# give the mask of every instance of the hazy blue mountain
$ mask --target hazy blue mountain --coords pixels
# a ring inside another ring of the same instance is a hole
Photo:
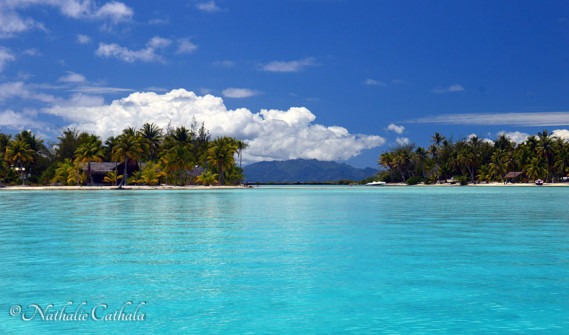
[[[319,161],[315,159],[310,160],[302,159],[279,161],[266,161],[252,164],[244,167],[244,172],[247,182],[252,183],[259,182],[263,183],[272,182],[310,182],[315,181],[320,182],[346,180],[361,180],[372,176],[376,174],[377,170],[370,168],[361,169],[345,164],[341,164],[330,161]]]

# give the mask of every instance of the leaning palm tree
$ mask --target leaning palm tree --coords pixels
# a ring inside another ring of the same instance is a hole
[[[93,185],[93,179],[91,167],[91,162],[101,162],[103,157],[103,151],[102,144],[100,140],[86,142],[79,146],[75,152],[75,162],[80,163],[87,164],[87,173],[89,177],[90,184]]]
[[[22,185],[26,185],[26,170],[24,167],[24,165],[34,160],[34,150],[32,150],[27,142],[23,140],[15,140],[6,148],[5,157],[6,161],[19,167],[22,177]]]
[[[138,160],[142,152],[142,148],[140,144],[139,138],[135,135],[128,133],[124,133],[118,137],[117,142],[113,148],[112,155],[113,160],[119,162],[124,161],[124,169],[122,181],[120,187],[127,185],[128,173],[127,168],[129,159]]]

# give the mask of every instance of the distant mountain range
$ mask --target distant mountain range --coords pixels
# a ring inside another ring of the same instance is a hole
[[[244,172],[247,182],[252,183],[258,182],[263,183],[274,182],[278,183],[313,182],[320,182],[346,180],[351,180],[358,181],[372,176],[376,174],[377,170],[370,168],[361,169],[345,164],[341,164],[330,161],[319,161],[315,159],[310,160],[302,159],[279,161],[266,161],[252,164],[244,167]]]

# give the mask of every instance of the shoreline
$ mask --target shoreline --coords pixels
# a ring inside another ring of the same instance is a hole
[[[67,190],[71,191],[82,190],[114,190],[119,191],[126,190],[204,190],[227,189],[247,189],[247,186],[202,186],[198,185],[178,186],[167,185],[155,186],[138,186],[136,185],[123,187],[120,189],[116,186],[23,186],[9,186],[1,187],[0,191],[4,190],[8,191],[13,190]]]
[[[482,183],[476,184],[460,185],[459,183],[453,184],[424,184],[408,185],[404,183],[388,183],[384,186],[408,186],[431,187],[453,187],[457,186],[458,187],[462,186],[475,187],[569,187],[569,183],[547,183],[539,186],[534,183],[512,183],[506,184],[498,182],[492,183]]]
[[[133,190],[216,190],[239,189],[248,189],[261,187],[272,187],[274,186],[286,188],[298,188],[294,186],[300,186],[300,188],[305,188],[308,186],[321,187],[324,185],[261,185],[257,186],[253,185],[246,186],[242,185],[238,186],[202,186],[198,185],[176,186],[171,185],[149,186],[139,186],[137,185],[127,186],[120,189],[116,186],[20,186],[6,186],[0,187],[0,191],[45,190],[77,191],[108,190],[124,191]],[[454,184],[424,184],[408,185],[404,183],[387,183],[385,186],[352,185],[357,187],[368,188],[397,187],[458,187],[462,186],[475,187],[569,187],[569,183],[548,183],[541,186],[538,186],[533,183],[517,183],[513,184],[495,183],[470,184],[466,185]],[[344,187],[348,188],[351,186],[345,185],[325,185],[333,187]]]

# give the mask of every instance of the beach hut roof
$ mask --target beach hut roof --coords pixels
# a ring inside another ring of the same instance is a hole
[[[117,165],[117,163],[113,162],[91,162],[91,171],[94,173],[105,173],[105,174],[114,170]],[[84,164],[83,169],[85,171],[87,171],[87,164]]]
[[[521,175],[523,175],[523,172],[510,172],[504,176],[506,177],[504,178],[516,178]]]

